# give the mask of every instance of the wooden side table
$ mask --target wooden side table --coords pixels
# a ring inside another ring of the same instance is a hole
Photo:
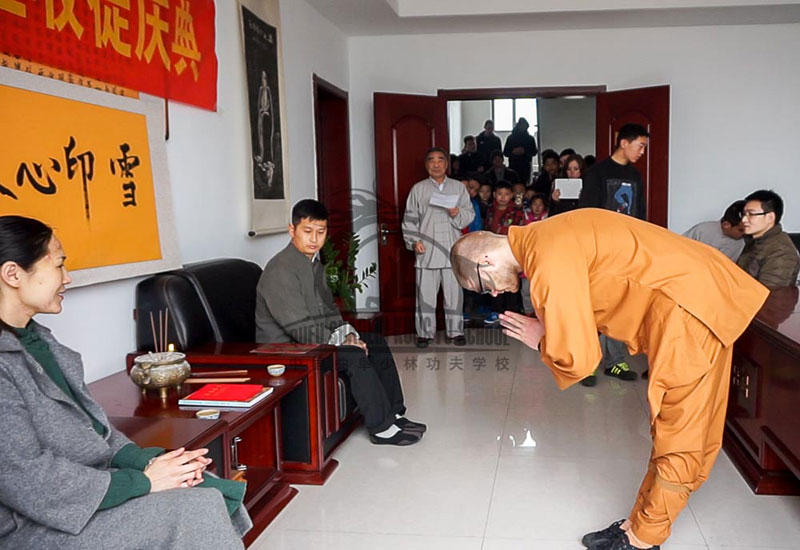
[[[254,343],[208,343],[184,352],[194,371],[230,369],[246,369],[250,377],[268,377],[266,367],[271,364],[285,364],[288,370],[301,370],[307,373],[306,383],[282,399],[282,447],[284,473],[289,483],[323,485],[338,465],[332,454],[340,443],[346,439],[361,419],[351,398],[346,402],[348,392],[341,390],[335,363],[335,347],[323,345],[309,351],[297,353],[272,352],[268,353],[250,353],[259,345]],[[139,354],[133,353],[127,356],[128,369],[132,366],[133,358]]]
[[[178,447],[196,448],[208,447],[216,468],[211,470],[221,477],[230,479],[240,472],[237,466],[247,466],[243,473],[248,484],[244,502],[255,526],[244,538],[245,545],[252,542],[297,493],[297,489],[291,487],[283,471],[281,421],[281,401],[293,391],[307,383],[307,370],[298,369],[288,371],[280,378],[256,378],[252,382],[273,387],[273,393],[269,397],[247,409],[221,409],[220,419],[211,421],[196,419],[195,414],[201,407],[179,407],[177,402],[179,398],[195,390],[197,386],[184,385],[179,392],[171,388],[165,401],[154,392],[146,395],[129,379],[126,372],[121,372],[89,384],[90,392],[107,413],[112,424],[141,446],[158,446],[170,449]]]
[[[354,403],[345,404],[342,400],[346,392],[341,392],[335,362],[335,347],[322,345],[312,350],[301,353],[250,353],[258,344],[248,343],[210,343],[186,352],[187,359],[198,372],[226,367],[234,369],[247,369],[250,376],[263,376],[269,364],[284,364],[289,369],[301,369],[308,372],[306,388],[283,399],[283,460],[284,472],[290,483],[322,485],[339,464],[333,457],[333,452],[357,425],[361,417],[354,412],[346,413],[355,409]]]

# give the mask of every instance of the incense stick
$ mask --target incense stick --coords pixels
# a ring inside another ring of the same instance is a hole
[[[159,309],[158,312],[158,352],[164,351],[164,312]]]
[[[156,336],[156,332],[153,313],[154,312],[150,311],[150,315],[151,325],[153,340],[153,345],[154,351],[158,352],[157,351],[157,346],[158,344]]]
[[[165,347],[164,351],[169,351],[169,339],[168,335],[169,325],[169,310],[168,307],[165,311],[165,320],[164,335],[165,333],[164,340]]]

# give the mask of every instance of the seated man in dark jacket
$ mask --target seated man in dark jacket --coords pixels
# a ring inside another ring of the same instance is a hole
[[[739,266],[764,285],[771,289],[795,286],[800,268],[800,257],[796,248],[790,237],[783,231],[779,222],[783,213],[783,202],[778,194],[770,190],[759,190],[746,197],[742,217],[745,234],[745,247],[737,261]]]
[[[391,351],[381,335],[360,334],[350,325],[344,321],[334,304],[332,294],[325,280],[324,267],[319,259],[319,251],[326,240],[328,213],[326,207],[316,200],[306,199],[297,203],[292,210],[292,222],[289,226],[291,242],[268,262],[258,284],[255,316],[257,341],[264,343],[295,342],[334,345],[338,347],[336,354],[337,368],[349,377],[354,398],[364,418],[372,444],[408,445],[418,442],[427,428],[424,424],[413,422],[403,416],[406,409],[401,385]]]

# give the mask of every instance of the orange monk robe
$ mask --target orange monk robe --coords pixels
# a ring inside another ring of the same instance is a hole
[[[721,446],[732,346],[766,299],[769,291],[717,250],[635,218],[600,209],[580,209],[523,227],[511,227],[508,236],[511,249],[530,281],[531,301],[546,330],[540,346],[542,361],[551,369],[560,388],[564,389],[592,373],[602,357],[597,331],[626,344],[632,354],[647,353],[650,370],[648,392],[653,438],[651,464],[631,515],[634,535],[651,545],[660,544],[668,537],[672,523],[692,492],[705,480]]]

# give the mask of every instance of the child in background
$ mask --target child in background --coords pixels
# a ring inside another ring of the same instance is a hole
[[[463,314],[465,323],[469,323],[472,319],[483,320],[490,314],[488,307],[488,300],[483,296],[476,292],[463,289]],[[482,230],[483,228],[483,217],[481,216],[480,201],[478,195],[481,185],[477,175],[472,174],[461,177],[463,182],[471,199],[472,205],[475,212],[475,217],[473,221],[469,226],[462,229],[462,234]]]
[[[544,196],[538,194],[534,194],[530,202],[528,207],[524,208],[524,221],[523,225],[543,220],[548,217],[548,211]]]
[[[512,191],[514,195],[514,204],[519,208],[524,209],[527,205],[525,199],[526,186],[522,182],[517,183],[512,183]]]
[[[548,212],[544,196],[540,194],[534,194],[530,200],[529,207],[524,208],[524,220],[523,225],[540,221],[547,218]],[[519,276],[521,281],[520,290],[521,298],[523,310],[526,315],[531,315],[534,311],[530,296],[530,282],[524,273]]]
[[[494,193],[494,201],[488,212],[484,225],[485,229],[497,234],[507,235],[509,227],[513,225],[523,225],[524,219],[523,210],[514,204],[514,195],[511,184],[502,180],[497,182]],[[505,292],[491,298],[491,315],[483,322],[489,325],[499,325],[499,318],[498,314],[507,311],[522,312],[521,296],[519,291],[513,293]]]
[[[488,210],[492,203],[493,191],[492,185],[484,180],[481,183],[478,194],[481,219],[485,221],[488,211]]]
[[[465,186],[470,197],[475,214],[475,217],[467,228],[462,229],[462,234],[482,230],[483,228],[483,219],[480,212],[480,202],[477,197],[481,185],[474,175],[462,176],[461,181]]]

